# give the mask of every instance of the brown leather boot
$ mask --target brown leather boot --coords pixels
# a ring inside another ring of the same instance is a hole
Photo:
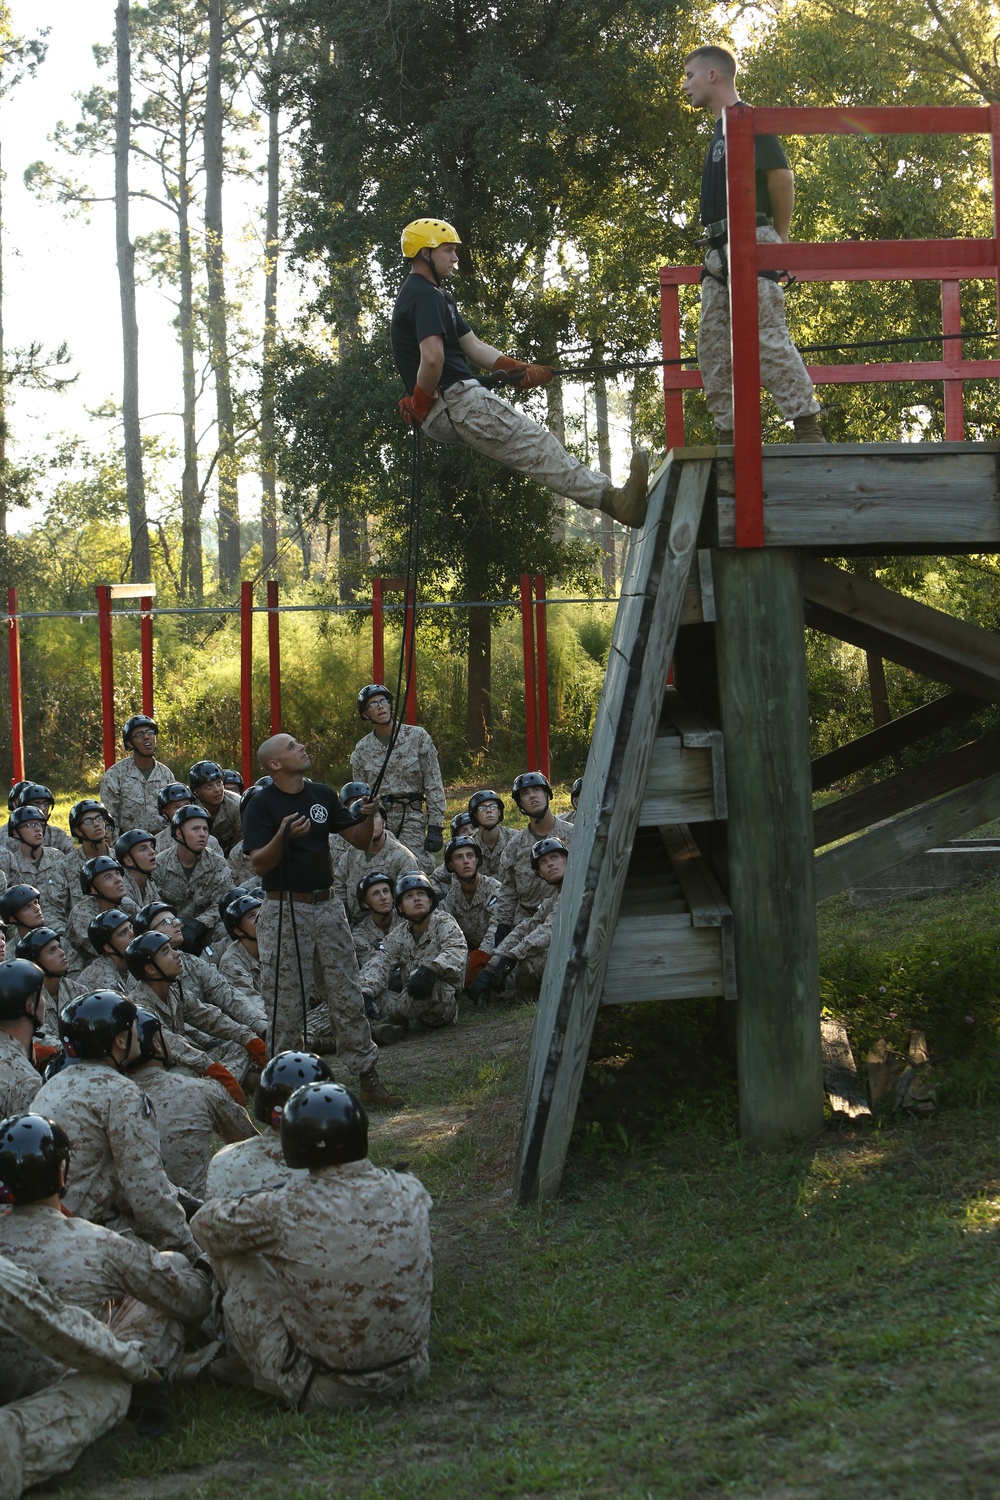
[[[794,441],[799,444],[825,444],[826,441],[819,426],[816,414],[806,414],[794,419],[793,424],[795,436]]]
[[[404,1097],[387,1091],[378,1073],[377,1065],[373,1065],[368,1071],[360,1075],[358,1081],[358,1097],[362,1104],[382,1107],[392,1107],[404,1104]]]
[[[627,526],[637,528],[642,526],[646,517],[649,476],[649,455],[645,450],[637,449],[632,456],[629,478],[621,488],[611,486],[606,490],[601,502],[600,510]]]

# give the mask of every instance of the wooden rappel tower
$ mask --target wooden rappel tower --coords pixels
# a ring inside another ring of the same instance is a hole
[[[667,365],[664,376],[668,456],[652,482],[647,523],[632,539],[562,895],[532,1039],[516,1191],[519,1204],[558,1193],[595,1019],[600,1005],[714,996],[735,1006],[741,1132],[750,1145],[767,1149],[818,1131],[824,1118],[815,902],[1000,814],[997,733],[972,741],[813,811],[812,794],[1000,701],[1000,638],[893,592],[825,559],[862,555],[1000,553],[1000,443],[964,443],[963,379],[1000,376],[1000,359],[963,360],[959,339],[946,340],[940,362],[809,367],[816,384],[908,379],[944,381],[946,442],[761,447],[756,283],[758,269],[791,269],[800,280],[935,280],[941,283],[943,334],[961,331],[960,281],[997,278],[1000,259],[1000,104],[985,108],[757,109],[737,104],[726,111],[735,418],[733,448],[684,447],[682,390],[700,385],[698,372]],[[756,245],[753,136],[860,132],[877,134],[984,133],[991,135],[994,167],[994,237],[982,240]],[[937,699],[811,762],[804,629],[808,625],[943,684]],[[678,285],[698,281],[697,267],[661,271],[665,360],[680,355]]]

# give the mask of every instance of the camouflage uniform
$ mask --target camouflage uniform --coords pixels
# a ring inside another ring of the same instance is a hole
[[[241,1081],[254,1066],[245,1046],[257,1036],[255,1031],[231,1018],[211,1000],[202,978],[203,969],[212,967],[204,964],[200,969],[188,968],[169,987],[166,1000],[162,1000],[154,989],[144,981],[131,979],[126,994],[133,1002],[153,1011],[171,1036],[186,1039],[189,1047],[203,1054],[204,1064],[192,1062],[188,1051],[174,1057],[201,1072],[213,1062],[220,1062]]]
[[[128,972],[119,970],[108,954],[102,954],[85,967],[76,977],[77,994],[89,993],[102,989],[109,989],[124,994],[131,981]]]
[[[209,1199],[235,1199],[245,1193],[278,1189],[294,1179],[307,1179],[309,1174],[306,1169],[292,1169],[285,1163],[281,1148],[279,1130],[267,1128],[262,1133],[237,1144],[225,1147],[214,1155],[209,1166],[205,1197]]]
[[[155,759],[149,775],[145,778],[135,765],[133,757],[129,755],[105,772],[100,783],[99,798],[115,821],[117,831],[121,833],[143,828],[154,835],[166,826],[166,821],[157,809],[157,794],[175,779],[171,769]]]
[[[252,1370],[255,1387],[308,1410],[367,1403],[371,1398],[396,1394],[427,1374],[432,1282],[428,1192],[414,1176],[376,1168],[368,1159],[315,1171],[277,1191],[265,1191],[233,1201],[208,1203],[194,1218],[193,1227],[226,1291],[223,1306],[228,1342]]]
[[[65,928],[65,936],[82,961],[75,966],[77,973],[87,963],[95,959],[97,955],[89,940],[88,929],[90,922],[104,911],[114,909],[100,904],[96,896],[89,895],[76,902],[69,912]],[[130,918],[134,918],[139,908],[131,897],[126,896],[114,904]],[[67,946],[67,950],[73,968],[73,954]]]
[[[10,850],[3,850],[6,859],[5,868],[8,886],[20,884],[30,885],[39,890],[41,905],[47,924],[59,925],[56,906],[60,899],[58,892],[61,884],[61,866],[66,857],[55,850],[47,850],[43,845],[40,859],[36,862],[29,859],[23,852],[23,846],[11,842]],[[77,895],[81,895],[79,878],[77,874]]]
[[[457,878],[453,880],[438,908],[452,916],[460,927],[470,950],[480,948],[487,932],[494,923],[494,915],[501,888],[499,880],[483,874],[480,868],[476,889],[470,901]]]
[[[233,1073],[236,1078],[240,1078],[249,1060],[249,1055],[243,1056],[243,1049],[231,1048],[221,1048],[211,1054],[191,1042],[182,1030],[176,1032],[163,1017],[173,1013],[171,1005],[164,1006],[156,992],[147,983],[130,978],[125,992],[134,1004],[149,1010],[159,1017],[175,1064],[195,1076],[202,1076],[213,1062],[219,1062]],[[236,1053],[238,1060],[234,1068],[230,1066],[231,1058],[230,1053]]]
[[[497,824],[498,839],[491,849],[482,838],[483,830],[476,826],[468,831],[468,835],[477,843],[483,855],[479,868],[480,875],[488,875],[499,879],[503,853],[511,839],[516,836],[516,829]]]
[[[273,899],[269,895],[258,913],[257,936],[261,960],[265,1008],[269,1018],[269,1055],[303,1046],[311,1028],[303,1014],[313,976],[318,974],[329,1017],[329,1027],[336,1036],[338,1058],[350,1073],[361,1075],[375,1065],[378,1055],[364,1010],[355,951],[342,902],[333,897],[315,903]],[[278,994],[277,1014],[271,1021],[280,912],[282,927],[281,951],[277,966]],[[297,940],[307,998],[302,1000],[294,932]]]
[[[165,1069],[157,1063],[149,1063],[131,1070],[131,1076],[152,1101],[156,1112],[164,1169],[172,1182],[193,1196],[204,1199],[207,1173],[212,1154],[212,1134],[229,1143],[247,1140],[256,1134],[246,1110],[237,1104],[215,1079],[189,1077],[176,1069]]]
[[[144,887],[140,885],[133,871],[124,867],[122,874],[126,889],[126,896],[135,902],[137,907],[162,900],[158,885],[152,876],[148,876]]]
[[[242,838],[231,848],[228,857],[228,863],[233,876],[233,884],[249,890],[260,887],[262,882],[261,878],[253,868],[251,859],[243,853],[243,843]],[[341,845],[346,841],[339,839]]]
[[[422,936],[415,938],[406,919],[393,926],[380,952],[376,951],[366,965],[361,977],[362,988],[367,993],[382,995],[393,969],[399,967],[402,979],[401,993],[386,992],[380,1002],[383,1019],[389,1021],[420,1021],[424,1026],[435,1028],[456,1020],[458,1011],[457,992],[464,984],[468,951],[466,940],[457,922],[439,907],[431,913],[427,927]],[[419,966],[428,967],[439,976],[430,995],[424,999],[415,999],[407,993],[406,986],[411,972]]]
[[[186,990],[195,990],[203,1001],[218,1008],[224,1015],[263,1038],[265,1028],[261,1022],[260,1005],[247,1005],[243,997],[223,973],[205,958],[181,952],[182,974],[180,979]]]
[[[73,904],[82,899],[80,872],[82,865],[90,857],[78,843],[73,849],[62,856],[49,874],[45,890],[40,887],[43,911],[47,924],[57,927],[64,927]]]
[[[335,836],[345,852],[334,866],[334,888],[349,913],[357,910],[356,891],[358,882],[368,874],[381,873],[388,876],[393,886],[399,875],[419,869],[418,860],[409,848],[386,830],[382,846],[375,854],[356,849],[339,836]]]
[[[414,852],[420,868],[430,872],[434,866],[434,858],[424,851],[423,846],[428,826],[444,826],[446,810],[446,798],[437,752],[430,735],[422,727],[402,724],[380,788],[380,797],[388,809],[387,827],[393,836]],[[358,741],[351,756],[352,776],[373,786],[382,768],[388,740],[379,738],[373,730]],[[422,808],[426,800],[426,819]]]
[[[194,1261],[199,1253],[176,1194],[163,1169],[153,1106],[133,1081],[108,1063],[79,1060],[44,1083],[34,1102],[33,1110],[59,1123],[70,1137],[73,1150],[72,1171],[64,1202],[71,1213],[111,1228],[132,1230],[160,1248],[177,1249]]]
[[[519,987],[537,987],[542,979],[550,945],[561,888],[549,886],[550,893],[532,916],[524,918],[493,951],[493,961],[505,957],[517,960],[516,982]]]
[[[229,1013],[254,1029],[261,1036],[266,1035],[267,1017],[262,987],[263,981],[260,960],[253,957],[240,942],[232,942],[224,953],[219,966],[219,973],[228,983],[233,991],[234,1003]]]
[[[32,1103],[41,1086],[42,1080],[23,1044],[5,1031],[0,1030],[0,1119],[4,1119],[10,1115],[32,1111]]]
[[[123,1235],[82,1218],[63,1214],[58,1207],[34,1204],[14,1209],[0,1220],[0,1254],[38,1275],[55,1295],[95,1316],[107,1315],[107,1303],[114,1304],[108,1325],[118,1338],[138,1341],[146,1362],[173,1375],[180,1366],[185,1343],[181,1322],[197,1323],[211,1311],[212,1295],[209,1279],[193,1269],[184,1256],[174,1253],[163,1254],[131,1235]]]
[[[225,936],[225,930],[218,912],[218,901],[231,887],[231,873],[223,855],[204,850],[191,871],[183,869],[178,854],[175,841],[157,860],[157,878],[162,900],[170,905],[179,920],[197,919],[207,928],[210,942]]]
[[[43,837],[43,847],[51,849],[61,854],[71,851],[75,846],[75,842],[70,834],[61,828],[47,823]],[[12,836],[9,820],[6,829],[8,836],[15,845],[20,842]]]
[[[364,918],[353,926],[351,932],[355,947],[359,967],[362,971],[374,953],[382,949],[387,938],[388,934],[375,924],[372,916],[369,912]],[[391,917],[389,933],[403,920],[393,911]]]
[[[771,394],[786,420],[820,412],[811,378],[798,351],[792,344],[786,322],[784,288],[768,278],[758,277],[758,304],[761,382]],[[729,283],[717,278],[725,272],[717,249],[709,249],[704,262],[710,274],[703,277],[701,292],[701,316],[698,338],[698,359],[705,391],[706,402],[719,430],[733,431],[733,407]],[[781,237],[771,225],[760,225],[756,232],[758,243],[781,244]]]
[[[242,841],[242,821],[239,803],[241,799],[233,793],[225,790],[222,803],[214,813],[205,806],[205,810],[209,817],[211,832],[221,846],[224,856],[228,856],[235,844]]]
[[[58,1021],[66,1005],[73,999],[87,992],[81,987],[79,977],[71,974],[60,977],[55,996],[46,988],[46,1018],[44,1026],[44,1036],[39,1039],[48,1044],[60,1044]],[[121,985],[111,986],[121,991]]]
[[[131,1382],[149,1380],[151,1370],[137,1347],[115,1337],[106,1324],[80,1309],[61,1302],[36,1276],[10,1261],[0,1260],[4,1296],[0,1302],[0,1435],[0,1500],[17,1500],[23,1491],[72,1468],[86,1448],[126,1417],[132,1394]]]
[[[168,825],[155,835],[154,846],[157,853],[158,862],[157,869],[159,869],[159,862],[166,851],[175,847],[176,842],[173,837],[172,826]],[[211,853],[225,859],[221,845],[214,835],[210,834],[204,853]]]
[[[551,886],[533,871],[531,864],[531,850],[538,837],[529,826],[517,832],[507,845],[501,864],[501,891],[495,911],[494,926],[507,925],[513,928],[527,916],[532,916],[551,893]],[[569,847],[573,833],[573,826],[557,816],[549,834],[544,836],[559,839]],[[481,946],[488,952],[495,946],[492,927],[490,933]]]

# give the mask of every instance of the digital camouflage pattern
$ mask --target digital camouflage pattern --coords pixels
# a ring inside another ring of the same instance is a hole
[[[134,871],[124,867],[122,874],[126,889],[126,896],[135,902],[138,907],[162,900],[158,884],[152,875],[147,877],[145,886],[141,886]]]
[[[561,888],[548,886],[549,894],[534,914],[523,919],[493,951],[490,967],[495,967],[495,961],[505,958],[512,958],[518,961],[516,981],[519,986],[535,987],[541,982],[549,950]]]
[[[352,916],[358,912],[356,892],[358,882],[367,875],[376,872],[386,874],[394,886],[399,875],[419,869],[419,862],[412,850],[386,830],[381,848],[374,853],[355,849],[342,838],[331,838],[331,843],[339,843],[345,852],[337,861],[334,870],[334,889]]]
[[[131,1076],[154,1104],[164,1168],[170,1181],[196,1198],[204,1198],[209,1164],[212,1158],[213,1134],[227,1143],[246,1141],[257,1134],[246,1110],[237,1104],[217,1080],[206,1078],[191,1078],[176,1068],[167,1070],[157,1063],[151,1062],[131,1070]]]
[[[495,925],[507,925],[512,928],[526,917],[532,915],[551,893],[551,887],[533,871],[531,863],[531,850],[539,836],[529,826],[515,833],[507,845],[501,863],[501,891],[495,911]],[[547,837],[559,838],[569,848],[573,834],[573,826],[557,816]],[[482,946],[489,952],[494,946],[492,929]]]
[[[212,835],[216,838],[222,849],[224,856],[228,857],[235,844],[242,841],[242,821],[239,804],[239,797],[229,791],[225,791],[222,803],[214,813],[206,807],[205,811],[209,814]]]
[[[281,1149],[278,1129],[267,1128],[262,1133],[237,1144],[225,1147],[214,1155],[209,1166],[205,1195],[207,1199],[235,1199],[246,1193],[279,1189],[293,1179],[306,1179],[310,1175],[306,1169],[292,1169],[286,1165]]]
[[[362,987],[366,993],[379,994],[382,1019],[390,1021],[415,1020],[433,1028],[454,1021],[458,1011],[457,992],[464,983],[468,951],[467,943],[460,927],[453,917],[438,907],[431,913],[425,932],[416,938],[405,918],[394,925],[380,951],[376,951],[366,965],[361,977]],[[406,985],[412,970],[425,965],[439,976],[429,997],[418,1000],[407,993]],[[403,990],[398,994],[386,991],[388,980],[394,968],[400,969]]]
[[[484,874],[481,865],[476,888],[470,900],[457,878],[452,880],[438,908],[452,916],[461,929],[469,949],[478,949],[495,921],[495,912],[501,889],[499,880]]]
[[[432,870],[435,860],[422,849],[428,826],[443,826],[446,815],[446,796],[436,748],[428,732],[419,726],[402,724],[380,788],[380,799],[387,804],[387,830],[412,851],[421,869]],[[352,777],[373,786],[383,765],[387,743],[372,730],[358,741],[351,756]],[[392,800],[411,793],[422,793],[424,805]]]
[[[238,942],[232,942],[222,955],[218,972],[231,988],[233,999],[228,1009],[229,1015],[255,1030],[257,1034],[264,1037],[267,1026],[267,1015],[263,997],[261,964],[259,958],[255,958]]]
[[[208,930],[210,943],[225,937],[225,930],[218,912],[218,901],[231,887],[231,872],[223,855],[206,848],[191,871],[183,869],[178,854],[175,841],[158,856],[157,881],[163,901],[169,903],[176,916],[183,921],[196,918]]]
[[[114,819],[118,833],[144,828],[155,835],[167,825],[157,808],[157,796],[162,789],[176,779],[171,769],[155,759],[149,775],[145,777],[137,768],[131,755],[116,763],[103,774],[100,784],[99,799]]]
[[[72,968],[74,952],[81,961],[76,964],[77,973],[86,964],[98,957],[88,937],[88,925],[105,910],[112,909],[101,905],[97,897],[91,894],[80,899],[71,909],[65,925],[65,937],[72,950],[64,943],[65,950],[70,958]],[[131,897],[124,896],[115,905],[130,918],[134,918],[139,908]]]
[[[33,1107],[33,1101],[41,1086],[42,1080],[23,1044],[0,1029],[0,1120],[15,1114],[30,1112]]]
[[[499,823],[496,830],[498,837],[492,848],[487,845],[483,836],[484,830],[476,826],[463,831],[477,843],[484,855],[479,868],[481,874],[499,878],[503,853],[511,839],[515,836],[516,830]]]

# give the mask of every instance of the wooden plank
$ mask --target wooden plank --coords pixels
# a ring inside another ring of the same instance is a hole
[[[884,780],[814,811],[814,847],[819,848],[910,808],[981,778],[1000,762],[1000,729]]]
[[[827,563],[809,559],[802,564],[802,588],[806,622],[907,667],[989,700],[1000,697],[1000,637],[914,600],[903,597],[860,575],[847,573]]]
[[[669,855],[673,871],[677,878],[694,927],[718,927],[721,937],[722,993],[727,1000],[736,1001],[737,985],[733,913],[721,888],[716,881],[693,836],[685,825],[669,827],[661,827],[659,831]]]
[[[847,776],[971,716],[982,706],[982,700],[969,694],[955,691],[946,694],[812,761],[812,785],[814,792],[825,789]]]
[[[715,605],[714,584],[711,565],[711,551],[706,548],[699,548],[697,555],[697,563],[700,582],[702,605],[702,619],[707,622],[714,622],[716,618]]]
[[[676,689],[668,688],[664,701],[663,714],[679,733],[683,746],[687,749],[705,748],[710,751],[715,804],[715,818],[724,820],[727,815],[724,744],[722,732],[688,704]],[[661,823],[672,820],[660,818]]]
[[[781,548],[755,551],[718,551],[713,559],[718,620],[717,639],[720,693],[726,749],[729,900],[734,913],[738,986],[737,1031],[741,1133],[753,1147],[770,1149],[820,1130],[824,1114],[819,1026],[819,975],[815,912],[807,690],[797,555]]]
[[[679,735],[666,733],[661,729],[656,736],[642,799],[639,821],[641,826],[697,821],[714,821],[717,817],[711,749],[685,750]]]
[[[896,817],[887,824],[815,857],[816,900],[821,900],[902,862],[911,856],[961,835],[1000,815],[1000,773],[995,773],[941,799]]]
[[[655,917],[635,917],[623,914],[619,918],[611,946],[600,1005],[628,1004],[722,996],[724,987],[720,929],[672,926],[668,927]]]
[[[613,701],[605,690],[590,749],[572,847],[533,1031],[516,1187],[518,1204],[558,1193],[595,1017],[604,987],[626,872],[662,704],[667,668],[674,649],[686,585],[712,469],[710,457],[664,463],[655,478],[635,572],[636,586],[644,579],[643,604],[626,677],[618,677]]]
[[[841,1022],[824,1016],[821,1020],[821,1033],[824,1086],[835,1114],[851,1119],[871,1119],[871,1112],[856,1067],[846,1030]]]
[[[681,626],[714,621],[715,617],[714,597],[709,552],[705,549],[700,549],[697,555],[697,567],[693,569],[689,577],[683,601],[680,622]]]

